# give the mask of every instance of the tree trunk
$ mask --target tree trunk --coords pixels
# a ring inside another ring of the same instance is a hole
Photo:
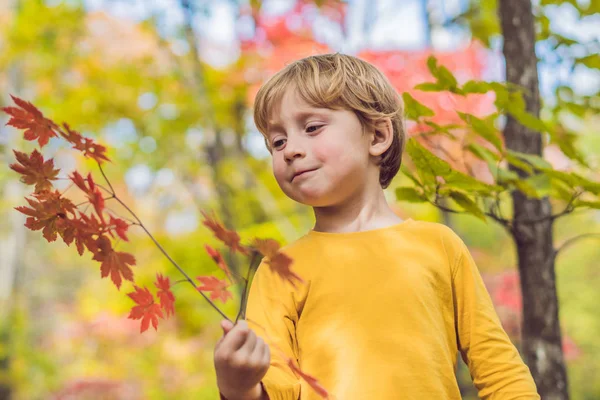
[[[519,191],[514,191],[512,195],[514,211],[513,236],[516,245],[523,298],[522,353],[531,371],[542,399],[547,400],[568,400],[567,376],[562,350],[555,276],[552,209],[548,198],[538,199],[529,198]],[[504,40],[503,52],[506,64],[506,81],[524,87],[527,112],[539,117],[540,103],[535,42],[534,17],[530,0],[499,0],[499,13]],[[504,133],[505,142],[508,149],[531,154],[542,155],[542,136],[518,123],[512,116],[508,115]],[[510,167],[522,177],[526,176],[523,171]],[[518,222],[520,219],[536,220],[540,222]]]

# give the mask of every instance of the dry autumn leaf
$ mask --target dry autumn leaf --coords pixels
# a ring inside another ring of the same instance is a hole
[[[280,246],[278,242],[273,239],[263,239],[255,238],[252,242],[252,246],[265,257],[265,263],[269,265],[272,271],[279,275],[283,281],[287,281],[295,288],[297,288],[296,281],[303,283],[305,282],[300,276],[291,270],[291,266],[294,261],[287,255],[280,251]]]
[[[224,303],[226,302],[228,298],[233,298],[232,293],[227,290],[228,284],[225,280],[219,279],[213,276],[199,276],[195,278],[204,284],[196,288],[200,291],[210,291],[210,297],[212,300],[219,299]]]
[[[140,333],[142,333],[148,329],[150,324],[157,330],[158,322],[158,317],[164,318],[162,312],[160,305],[156,304],[152,295],[147,288],[142,289],[139,287],[134,285],[135,292],[132,292],[127,294],[137,305],[132,308],[128,317],[128,318],[136,320],[141,319],[141,324]]]
[[[213,234],[233,251],[237,251],[242,254],[248,255],[247,249],[243,247],[240,243],[240,237],[237,232],[230,230],[226,229],[222,224],[218,222],[216,218],[209,216],[206,212],[202,211],[202,214],[204,218],[203,224],[209,228],[213,233]]]
[[[19,164],[10,164],[10,168],[22,175],[20,181],[28,185],[35,185],[34,193],[40,193],[41,191],[53,189],[51,181],[56,179],[60,169],[54,169],[54,162],[52,158],[45,161],[41,153],[34,149],[30,155],[16,150],[13,151]]]
[[[12,100],[21,108],[13,107],[5,107],[1,109],[11,116],[10,120],[5,124],[20,129],[25,129],[24,138],[29,141],[38,140],[40,148],[44,147],[48,142],[50,138],[58,136],[54,130],[58,126],[52,121],[44,117],[40,110],[32,104],[17,97],[11,95]]]
[[[170,279],[167,277],[165,277],[161,274],[157,274],[157,279],[154,285],[158,288],[157,297],[159,298],[161,307],[165,312],[167,316],[174,314],[174,304],[175,298],[170,288],[171,288]]]
[[[101,262],[101,277],[103,278],[110,275],[111,279],[119,290],[123,279],[133,282],[133,272],[129,266],[136,264],[135,257],[131,254],[123,252],[118,252],[113,249],[109,239],[104,236],[100,236],[97,241],[98,247],[99,249],[94,256],[93,259]]]

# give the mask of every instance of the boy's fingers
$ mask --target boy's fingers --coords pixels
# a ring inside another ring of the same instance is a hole
[[[256,340],[254,347],[251,353],[251,357],[253,360],[262,361],[264,350],[264,345],[265,347],[263,340],[259,337],[257,337]]]
[[[248,328],[240,327],[237,323],[227,334],[224,339],[223,345],[229,348],[233,351],[238,351],[245,343],[247,339],[249,332]]]
[[[257,342],[256,336],[253,331],[249,331],[248,333],[245,341],[239,350],[244,352],[249,355],[252,353],[255,347]]]
[[[270,365],[270,358],[271,358],[270,354],[270,350],[269,346],[265,343],[263,347],[263,349],[262,360],[265,365]]]
[[[221,321],[221,326],[224,332],[224,334],[226,334],[232,329],[234,325],[231,322],[231,321],[225,319]]]

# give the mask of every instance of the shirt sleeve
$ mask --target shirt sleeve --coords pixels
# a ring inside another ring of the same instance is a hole
[[[251,283],[247,304],[246,315],[249,327],[269,345],[271,356],[271,366],[262,380],[263,387],[271,400],[298,400],[300,396],[300,381],[277,349],[278,347],[288,357],[298,361],[298,345],[296,337],[296,328],[298,320],[298,305],[303,289],[296,290],[290,283],[282,280],[280,276],[271,271],[270,266],[262,262],[258,268]],[[260,325],[264,330],[256,326],[256,324]]]
[[[469,369],[480,398],[484,400],[509,400],[516,399],[540,400],[535,384],[528,368],[503,328],[495,310],[493,304],[472,256],[463,241],[457,236],[458,241],[452,280],[454,300],[455,320],[457,331],[458,346],[462,357]]]

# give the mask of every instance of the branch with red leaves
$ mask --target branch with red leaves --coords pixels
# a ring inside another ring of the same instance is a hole
[[[245,276],[230,269],[219,251],[207,245],[205,249],[216,264],[226,274],[226,280],[211,276],[198,276],[199,285],[175,262],[147,229],[137,216],[118,196],[102,168],[103,162],[110,161],[106,154],[106,147],[84,137],[65,123],[60,126],[45,116],[33,104],[11,95],[17,107],[5,107],[1,109],[11,117],[6,125],[24,130],[24,138],[29,141],[37,141],[40,150],[53,138],[65,139],[73,148],[82,152],[84,156],[95,160],[108,188],[96,183],[90,173],[85,177],[76,170],[68,178],[86,197],[87,201],[77,205],[53,187],[52,181],[58,180],[60,169],[54,169],[54,159],[45,160],[42,154],[35,148],[30,155],[13,149],[17,163],[10,164],[10,168],[21,175],[21,183],[34,186],[31,198],[25,198],[29,206],[19,206],[14,208],[27,216],[25,226],[34,231],[41,230],[44,238],[51,243],[59,237],[69,246],[74,242],[80,257],[87,251],[92,254],[92,259],[100,263],[101,278],[109,277],[119,291],[124,280],[132,282],[134,291],[126,294],[135,303],[127,318],[141,321],[140,333],[146,332],[151,324],[157,330],[159,320],[175,315],[175,296],[172,289],[175,284],[188,281],[223,318],[230,320],[213,301],[219,300],[224,303],[233,296],[229,289],[233,284],[244,284],[239,312],[235,319],[243,318],[251,274],[256,271],[262,257],[271,270],[295,287],[297,282],[305,282],[291,268],[293,260],[281,251],[279,243],[272,239],[253,239],[249,245],[243,245],[237,232],[225,228],[215,217],[203,212],[203,223],[231,251],[250,258],[250,263]],[[127,234],[130,225],[139,225],[163,254],[185,278],[172,284],[169,278],[157,273],[155,282],[156,296],[148,288],[135,285],[132,267],[136,265],[136,259],[132,254],[115,249],[119,241],[129,241]],[[104,203],[114,199],[132,215],[133,223],[108,213]],[[314,378],[300,371],[292,360],[288,360],[289,366],[321,395],[327,398],[327,393]],[[94,211],[88,214],[79,210],[79,206],[90,203]]]

